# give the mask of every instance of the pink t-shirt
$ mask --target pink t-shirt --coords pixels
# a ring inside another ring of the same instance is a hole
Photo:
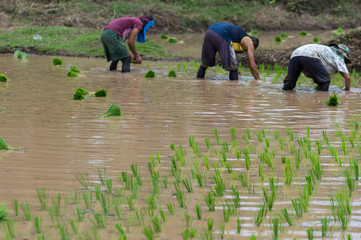
[[[109,23],[104,29],[104,30],[109,29],[113,31],[122,37],[123,41],[128,40],[131,32],[133,28],[137,28],[141,30],[142,30],[143,26],[143,24],[139,18],[133,17],[122,17],[124,18],[119,18]]]

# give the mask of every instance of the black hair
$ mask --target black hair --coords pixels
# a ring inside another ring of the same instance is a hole
[[[152,16],[152,15],[145,15],[140,18],[140,19],[143,24],[143,29],[144,27],[148,22],[149,21],[155,21],[154,20]],[[142,18],[145,18],[149,20],[147,21]]]
[[[251,39],[254,43],[254,48],[257,49],[259,45],[259,39],[258,38],[254,36],[250,36]]]

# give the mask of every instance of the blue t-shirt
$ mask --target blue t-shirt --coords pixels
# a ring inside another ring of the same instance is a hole
[[[222,36],[225,40],[234,46],[235,51],[244,51],[241,46],[242,41],[247,37],[249,38],[248,34],[240,27],[236,25],[227,23],[216,23],[212,25],[208,28],[216,32]]]

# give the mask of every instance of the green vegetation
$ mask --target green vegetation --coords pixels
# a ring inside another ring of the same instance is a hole
[[[0,136],[0,150],[9,150],[10,148],[10,147]]]
[[[3,203],[1,203],[0,206],[0,224],[1,222],[6,220],[8,211]]]
[[[107,95],[107,91],[104,89],[99,89],[101,90],[97,90],[94,95],[97,97],[106,97]]]
[[[281,33],[280,36],[282,39],[287,39],[289,36],[285,33]]]
[[[250,35],[257,37],[259,32],[257,31],[259,30],[254,29],[256,30],[252,30],[249,34]]]
[[[282,42],[282,38],[280,36],[276,36],[274,39],[275,42],[278,43]]]
[[[177,43],[178,42],[175,38],[171,37],[169,39],[170,44],[171,43]]]
[[[59,58],[53,58],[53,65],[62,65],[62,60]]]
[[[313,43],[319,43],[320,41],[318,37],[314,37],[313,39]]]
[[[76,66],[70,66],[70,71],[71,71],[75,73],[80,73],[80,69]]]
[[[0,74],[0,82],[7,82],[8,80],[7,76],[4,74]]]
[[[168,77],[176,77],[176,72],[174,70],[170,70],[172,71],[170,71],[169,70]]]
[[[150,70],[145,74],[145,76],[143,77],[148,78],[154,78],[155,76],[155,75],[154,71]]]
[[[14,52],[14,56],[20,59],[27,58],[30,56],[26,53],[20,50],[15,50]]]
[[[58,26],[50,27],[34,27],[25,27],[2,31],[0,38],[0,50],[3,52],[8,52],[19,46],[20,46],[24,49],[32,48],[31,49],[39,54],[56,55],[79,56],[90,57],[88,56],[100,57],[104,57],[104,51],[100,41],[100,33],[99,29],[89,28],[62,27]],[[151,41],[147,41],[144,43],[136,43],[136,47],[140,54],[145,55],[150,58],[158,58],[160,57],[171,58],[170,54],[156,42]],[[41,40],[35,40],[28,36],[32,36],[36,34],[43,36]],[[24,56],[19,49],[16,53],[17,57],[21,56],[23,58]]]
[[[169,37],[169,36],[165,34],[161,34],[160,38],[163,39],[168,39]]]
[[[334,94],[330,96],[328,101],[326,101],[327,106],[337,106],[339,103],[338,96],[335,94]]]
[[[305,31],[301,31],[300,33],[299,31],[299,36],[301,37],[305,37],[309,34]]]
[[[72,71],[68,71],[66,76],[69,77],[78,77],[78,74]]]
[[[85,95],[89,94],[88,93],[88,91],[82,88],[77,88],[73,95],[73,99],[76,100],[81,100],[85,98]]]
[[[120,107],[114,104],[111,104],[107,111],[103,116],[106,117],[118,116],[122,116]]]

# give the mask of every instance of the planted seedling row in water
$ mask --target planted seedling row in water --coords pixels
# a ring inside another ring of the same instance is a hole
[[[270,219],[273,231],[271,237],[282,238],[281,222],[285,220],[287,227],[301,224],[303,216],[312,206],[311,198],[322,183],[324,172],[323,166],[324,161],[334,166],[344,178],[344,185],[340,185],[341,191],[331,198],[329,211],[342,230],[346,230],[351,213],[352,192],[356,189],[358,178],[358,164],[356,158],[361,154],[356,146],[360,145],[358,120],[349,125],[353,128],[349,136],[334,136],[323,131],[319,139],[311,138],[310,129],[306,128],[305,133],[297,133],[288,128],[281,131],[259,131],[254,135],[248,127],[240,135],[234,127],[230,129],[226,140],[219,129],[213,130],[213,135],[202,142],[192,136],[188,138],[188,145],[177,145],[171,144],[170,161],[161,161],[162,155],[158,153],[151,156],[147,165],[140,167],[136,164],[131,164],[129,170],[122,170],[116,181],[107,176],[105,170],[98,169],[96,177],[81,173],[77,178],[82,188],[76,192],[72,191],[70,204],[70,197],[65,198],[59,194],[50,197],[45,188],[36,189],[39,204],[37,208],[50,216],[51,223],[33,212],[29,204],[14,202],[14,214],[7,214],[12,221],[33,221],[34,232],[40,232],[46,235],[43,230],[51,228],[62,236],[69,235],[73,237],[97,234],[104,229],[115,228],[116,224],[122,239],[142,236],[152,240],[167,230],[170,222],[182,225],[178,228],[178,234],[184,238],[207,236],[212,238],[216,235],[225,238],[231,225],[239,235],[252,224],[254,230],[265,228],[264,219]],[[321,158],[321,154],[335,153],[335,149],[351,160],[350,165],[338,164],[333,159]],[[250,201],[261,206],[256,210],[246,210],[255,217],[251,220],[243,219],[243,213],[239,211],[244,201]],[[319,228],[313,230],[322,231],[330,235],[327,221],[323,221]],[[208,228],[202,225],[202,219],[215,219],[219,224],[208,221]],[[281,195],[289,207],[276,205]],[[71,220],[66,224],[61,223],[67,214],[71,213]],[[12,235],[11,224],[9,220],[6,235]],[[18,209],[20,205],[23,214],[19,217]],[[285,194],[286,190],[297,194]],[[139,231],[128,231],[129,227]],[[90,221],[91,226],[84,229]],[[144,167],[150,172],[143,172]],[[335,138],[340,145],[334,143]]]

